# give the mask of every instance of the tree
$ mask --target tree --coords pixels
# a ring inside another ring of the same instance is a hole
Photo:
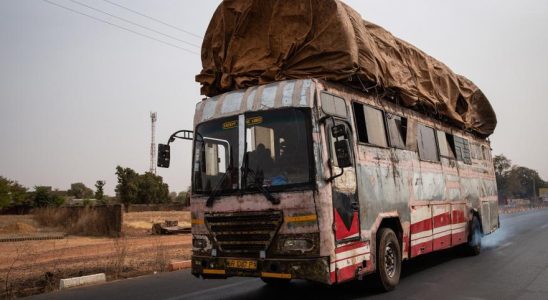
[[[190,200],[191,188],[190,185],[187,189],[187,191],[183,191],[178,194],[177,198],[177,202],[184,204],[185,206],[189,206],[190,204]]]
[[[9,181],[3,177],[0,177],[0,208],[3,208],[8,207],[11,203],[11,195],[10,190]]]
[[[502,154],[494,157],[493,161],[495,172],[496,177],[496,181],[498,189],[499,203],[506,204],[506,200],[508,196],[507,185],[507,174],[512,166],[512,162]]]
[[[537,197],[538,188],[546,186],[547,184],[539,175],[537,171],[522,166],[512,165],[511,161],[503,155],[496,155],[493,160],[496,176],[499,197],[499,201],[505,203],[505,198],[524,198],[533,199]]]
[[[27,200],[27,188],[24,187],[17,182],[8,179],[0,176],[0,208],[11,206],[15,206],[28,205]]]
[[[118,177],[118,183],[116,187],[116,192],[118,197],[123,204],[127,206],[133,203],[143,204],[154,203],[165,203],[169,202],[169,188],[167,184],[163,182],[163,178],[152,173],[148,172],[142,175],[140,175],[130,168],[123,168],[118,165],[116,173]]]
[[[32,199],[35,207],[59,206],[64,203],[64,198],[54,193],[53,192],[51,187],[41,186],[35,186],[35,191],[33,192]]]
[[[139,176],[138,195],[138,203],[165,203],[169,202],[169,188],[167,184],[163,183],[163,178],[152,173],[148,172],[144,174]]]
[[[104,186],[106,182],[104,181],[98,180],[95,185],[96,189],[95,195],[95,199],[99,200],[97,201],[102,201],[104,197]]]
[[[71,187],[68,191],[69,196],[73,196],[78,199],[88,199],[92,197],[93,197],[93,192],[90,188],[86,187],[84,183],[78,182],[80,183],[73,183],[72,182]]]
[[[122,168],[121,166],[117,166],[116,170],[116,174],[118,178],[118,183],[115,190],[118,198],[127,208],[130,203],[136,203],[137,196],[138,192],[138,179],[139,175],[133,170],[129,168]]]
[[[544,181],[540,177],[537,171],[524,167],[518,166],[514,166],[506,173],[506,183],[505,190],[507,194],[516,198],[536,198],[538,188],[544,186]]]
[[[512,161],[507,158],[502,154],[500,155],[496,155],[493,160],[496,175],[499,176],[504,176],[506,172],[507,172],[511,169],[512,165]]]
[[[170,192],[169,195],[169,201],[172,202],[177,202],[177,193],[175,192]]]
[[[189,206],[189,201],[190,199],[189,194],[190,193],[182,191],[184,192],[180,192],[177,197],[177,202],[181,203],[186,206]]]

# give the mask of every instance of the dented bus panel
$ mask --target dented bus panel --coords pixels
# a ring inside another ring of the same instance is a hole
[[[478,250],[478,238],[499,228],[496,180],[488,141],[432,118],[382,99],[380,95],[368,94],[336,84],[312,79],[308,80],[290,80],[228,93],[207,99],[197,104],[194,120],[194,140],[191,207],[193,243],[192,273],[203,278],[224,278],[232,276],[246,276],[277,280],[303,279],[332,284],[353,280],[377,271],[387,278],[388,286],[398,283],[401,261],[431,252],[461,245]]]

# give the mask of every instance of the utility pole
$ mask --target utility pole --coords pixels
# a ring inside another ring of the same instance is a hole
[[[150,159],[150,168],[149,172],[153,174],[156,174],[156,153],[155,134],[157,117],[157,113],[156,112],[152,112],[150,113],[151,123],[151,138]]]

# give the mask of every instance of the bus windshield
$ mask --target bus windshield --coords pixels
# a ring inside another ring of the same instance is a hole
[[[279,110],[249,113],[245,115],[245,137],[239,139],[238,116],[207,122],[197,126],[193,166],[193,188],[196,193],[210,194],[221,193],[225,194],[234,192],[239,190],[239,184],[241,180],[243,191],[254,191],[261,188],[266,188],[274,190],[311,183],[312,179],[310,113],[306,110],[289,108]],[[239,149],[245,149],[244,155],[240,158]],[[245,142],[245,147],[239,147],[239,141]],[[238,161],[243,158],[242,162]]]
[[[244,156],[244,164],[249,171],[243,181],[247,190],[258,185],[272,188],[310,183],[312,179],[310,152],[310,134],[307,126],[309,118],[305,111],[297,109],[283,109],[279,110],[246,114],[246,152]]]

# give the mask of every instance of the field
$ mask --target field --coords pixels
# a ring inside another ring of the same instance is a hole
[[[124,236],[119,238],[68,236],[62,239],[42,240],[32,240],[13,242],[0,242],[0,298],[8,298],[45,292],[57,289],[61,278],[105,272],[108,279],[127,278],[149,273],[166,271],[167,266],[171,260],[179,260],[190,259],[191,239],[190,235],[155,236],[150,234],[152,223],[167,220],[178,220],[180,225],[190,225],[190,212],[131,212],[124,215]],[[0,216],[0,238],[17,236],[30,237],[43,235],[60,234],[60,228],[39,227],[30,214],[25,216]]]

